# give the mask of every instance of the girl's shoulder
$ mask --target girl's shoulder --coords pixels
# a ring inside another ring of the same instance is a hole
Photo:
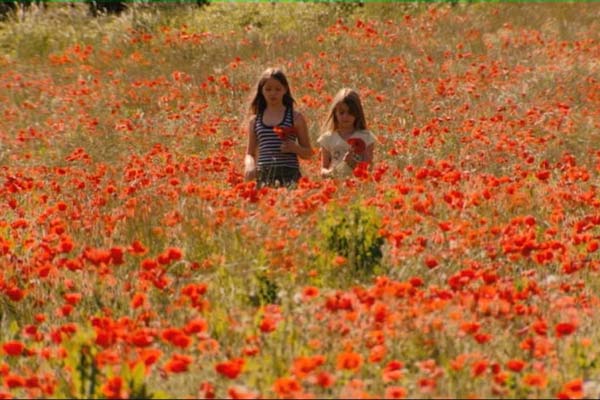
[[[317,139],[317,143],[323,146],[327,147],[334,139],[334,135],[336,135],[336,133],[332,131],[327,131],[322,133],[321,133]]]
[[[302,113],[300,111],[294,110],[293,111],[293,117],[294,121],[304,121],[304,117]]]
[[[334,135],[338,135],[333,131],[324,131],[326,132],[322,132],[319,136],[318,139],[322,139],[320,138],[327,139],[332,138]]]
[[[253,125],[255,123],[258,116],[257,114],[250,114],[246,119],[246,123],[249,124]]]
[[[353,135],[354,137],[358,137],[365,141],[365,142],[367,146],[376,142],[377,142],[377,139],[375,135],[369,130],[365,129],[366,130],[361,130],[355,131]]]
[[[249,128],[252,132],[255,128],[255,125],[257,117],[256,113],[248,116],[245,119],[245,121],[243,126]]]

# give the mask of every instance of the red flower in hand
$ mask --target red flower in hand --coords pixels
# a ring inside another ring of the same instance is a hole
[[[285,126],[275,126],[274,129],[275,134],[282,140],[284,140],[289,136],[295,135],[297,132],[296,128],[293,126],[289,127]]]
[[[358,138],[351,138],[347,140],[347,142],[352,148],[354,153],[358,154],[362,154],[365,150],[366,149],[366,145],[364,141],[362,139]]]

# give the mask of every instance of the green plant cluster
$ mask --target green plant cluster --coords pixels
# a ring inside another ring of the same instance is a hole
[[[61,366],[63,370],[73,371],[70,377],[62,376],[60,388],[55,397],[60,398],[87,399],[97,399],[106,398],[101,383],[107,378],[120,376],[124,382],[123,393],[130,398],[142,398],[146,399],[159,398],[169,398],[167,394],[161,391],[150,392],[145,381],[145,368],[143,363],[137,363],[131,366],[126,364],[122,365],[118,368],[100,368],[96,360],[99,349],[94,342],[94,331],[87,326],[63,343],[66,355]]]
[[[379,264],[383,254],[382,249],[384,238],[380,231],[381,223],[376,209],[358,204],[354,204],[346,208],[330,208],[320,224],[320,230],[324,238],[325,246],[327,250],[345,258],[348,266],[353,273],[363,276],[372,274]]]

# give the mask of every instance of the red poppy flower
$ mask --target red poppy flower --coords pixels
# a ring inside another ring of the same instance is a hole
[[[25,348],[24,344],[19,341],[10,341],[3,344],[3,349],[5,354],[7,354],[11,356],[16,356],[21,355],[23,351]]]
[[[146,347],[153,343],[154,337],[153,332],[148,329],[140,329],[130,334],[128,339],[130,343],[137,347]]]
[[[25,386],[26,380],[22,377],[17,375],[9,374],[3,377],[4,385],[6,386],[10,389]]]
[[[432,269],[438,266],[439,264],[439,263],[436,258],[435,258],[432,256],[429,256],[425,257],[425,262],[426,266],[430,269]]]
[[[285,126],[275,126],[273,130],[274,130],[275,134],[282,140],[285,140],[288,136],[292,136],[297,134],[297,129],[293,126],[289,127]]]
[[[202,397],[206,399],[212,399],[216,398],[215,389],[214,385],[212,383],[205,381],[200,386],[200,392],[203,396]]]
[[[188,367],[193,361],[192,357],[186,355],[178,354],[173,354],[170,360],[165,364],[164,368],[166,372],[175,373],[180,373],[188,371]]]
[[[537,388],[542,389],[546,387],[548,383],[548,379],[544,374],[540,373],[530,373],[523,378],[523,383],[528,386]]]
[[[187,323],[183,330],[186,334],[191,335],[197,333],[205,332],[207,329],[207,322],[201,317],[197,317]]]
[[[294,394],[298,394],[301,392],[302,388],[301,384],[293,377],[280,377],[274,382],[273,387],[273,391],[278,394],[280,398],[290,398],[294,397]]]
[[[402,399],[406,398],[407,392],[405,388],[397,386],[391,386],[386,388],[384,397],[387,399]]]
[[[366,149],[366,145],[364,141],[362,139],[358,138],[351,138],[347,140],[347,142],[352,148],[354,153],[358,154],[362,154],[365,150]]]
[[[563,391],[567,396],[563,398],[584,398],[583,381],[580,377],[564,384],[563,387]]]
[[[509,370],[516,372],[520,372],[526,365],[525,361],[524,361],[520,359],[512,359],[508,361],[507,361],[506,365]]]
[[[337,369],[344,370],[357,370],[361,367],[362,363],[362,358],[359,354],[351,352],[345,352],[338,355],[337,360]]]
[[[120,376],[116,376],[109,379],[102,387],[102,392],[107,398],[112,399],[121,398],[126,397],[126,393],[124,391],[124,384],[123,380]]]
[[[576,325],[572,323],[568,322],[561,322],[563,323],[558,323],[555,327],[555,332],[557,337],[561,337],[569,335],[573,333],[576,329]]]
[[[139,356],[140,358],[143,362],[146,367],[148,367],[152,365],[157,362],[162,355],[162,351],[154,348],[145,348],[139,350]]]
[[[218,373],[226,377],[231,379],[235,379],[242,371],[245,363],[245,360],[241,358],[236,358],[231,360],[223,362],[216,364],[215,369]]]

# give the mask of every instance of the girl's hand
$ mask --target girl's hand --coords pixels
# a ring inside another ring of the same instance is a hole
[[[252,155],[248,154],[245,156],[244,163],[244,179],[247,181],[255,180],[256,178],[256,166],[255,159]]]
[[[284,140],[280,148],[281,151],[285,153],[297,153],[299,148],[298,144],[294,141],[290,140]]]
[[[246,181],[251,181],[256,179],[256,169],[252,169],[248,170],[245,170],[244,175],[245,182]]]

